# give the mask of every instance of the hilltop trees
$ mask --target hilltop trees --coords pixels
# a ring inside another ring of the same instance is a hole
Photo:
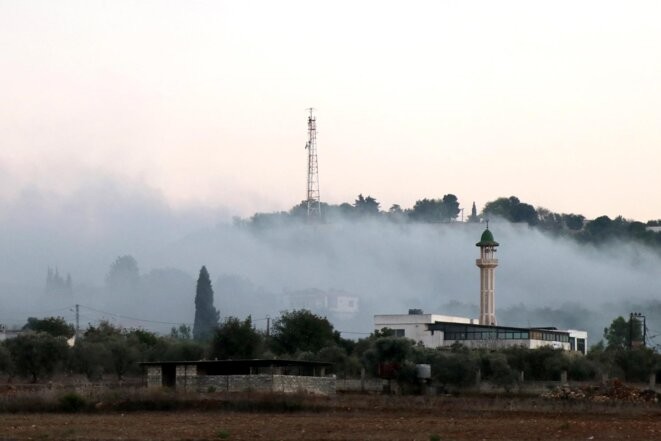
[[[445,194],[442,199],[428,199],[426,198],[416,201],[412,209],[407,211],[410,219],[415,221],[424,222],[447,222],[455,220],[460,212],[458,198],[452,194]]]
[[[195,315],[193,329],[193,339],[202,341],[209,340],[212,336],[214,330],[218,325],[220,315],[214,306],[214,295],[209,274],[205,266],[202,266],[197,283],[195,302]]]
[[[502,197],[486,204],[483,211],[483,215],[491,215],[501,217],[511,222],[525,222],[531,225],[536,225],[539,220],[535,209],[532,205],[521,202],[516,196],[511,196],[507,198]]]

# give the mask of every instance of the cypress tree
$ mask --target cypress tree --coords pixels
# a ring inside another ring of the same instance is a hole
[[[211,338],[215,329],[218,325],[219,317],[219,313],[214,306],[213,291],[209,274],[205,266],[202,266],[197,283],[195,301],[195,316],[193,330],[193,336],[195,340],[207,341]]]

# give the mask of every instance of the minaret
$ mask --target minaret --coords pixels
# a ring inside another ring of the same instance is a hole
[[[495,269],[498,264],[498,260],[493,256],[499,243],[495,241],[493,235],[489,229],[487,222],[487,227],[476,246],[480,247],[480,258],[476,260],[476,264],[480,269],[480,308],[479,325],[496,325],[495,306]]]

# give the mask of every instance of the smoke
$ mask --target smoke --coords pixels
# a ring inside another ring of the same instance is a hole
[[[165,332],[172,323],[192,322],[194,287],[200,266],[206,265],[211,274],[221,315],[252,316],[258,326],[264,327],[266,316],[276,317],[281,310],[293,308],[292,295],[317,292],[326,303],[330,292],[358,300],[357,312],[341,313],[327,305],[316,305],[342,331],[370,333],[373,314],[404,313],[410,308],[420,308],[427,312],[476,316],[479,293],[479,271],[474,262],[478,255],[476,244],[484,227],[479,224],[403,224],[372,218],[356,221],[338,219],[320,226],[293,222],[258,227],[231,222],[227,209],[171,209],[158,193],[107,179],[96,182],[66,197],[30,189],[4,204],[5,214],[0,220],[0,254],[4,263],[0,269],[0,322],[20,324],[29,316],[53,311],[72,320],[71,304],[85,305],[83,323],[103,318]],[[593,343],[614,317],[645,308],[642,312],[661,310],[656,302],[661,286],[658,276],[661,259],[657,253],[634,243],[612,242],[595,247],[548,235],[523,225],[492,221],[489,226],[500,245],[498,251],[499,265],[496,271],[496,311],[500,324],[569,327],[590,330]],[[104,284],[111,263],[120,255],[131,255],[138,261],[139,284],[117,293]],[[43,291],[47,268],[56,266],[62,274],[71,273],[75,290],[69,297]]]

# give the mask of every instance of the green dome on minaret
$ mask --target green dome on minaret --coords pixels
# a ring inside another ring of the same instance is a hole
[[[499,246],[499,243],[495,241],[493,236],[487,225],[487,227],[481,236],[480,242],[476,243],[476,246],[480,247],[484,247],[489,246],[495,247]]]

